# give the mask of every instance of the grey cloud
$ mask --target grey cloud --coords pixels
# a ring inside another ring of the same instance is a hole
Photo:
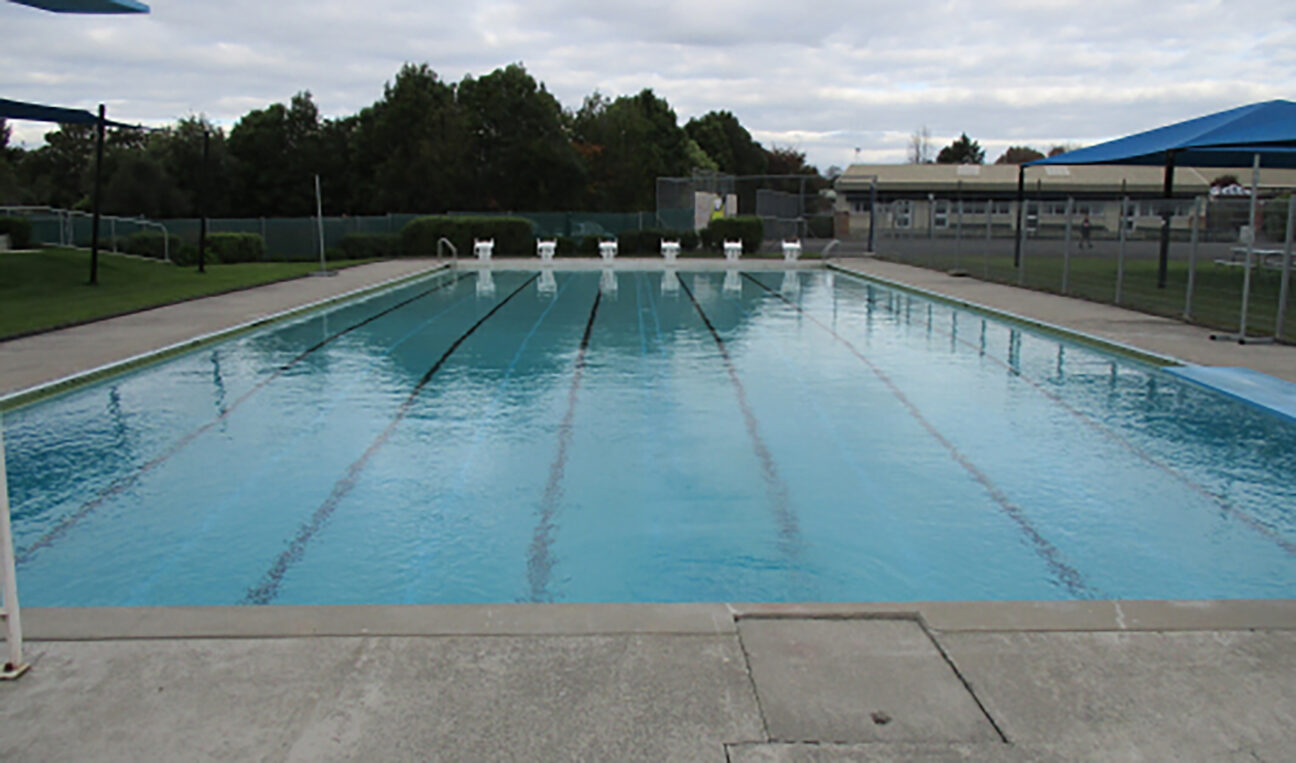
[[[520,60],[570,109],[595,89],[614,96],[652,87],[671,102],[682,120],[715,108],[732,110],[761,141],[795,146],[820,166],[848,164],[856,153],[865,161],[902,160],[906,135],[925,124],[940,141],[965,131],[988,147],[1094,141],[1254,100],[1296,96],[1296,5],[1287,0],[1171,3],[1118,1],[850,2],[819,0],[797,4],[734,0],[613,3],[598,0],[456,3],[404,0],[306,0],[199,2],[153,0],[150,17],[67,18],[0,1],[0,19],[7,43],[0,51],[0,95],[81,107],[104,101],[122,118],[159,122],[200,111],[228,124],[247,111],[309,88],[326,114],[349,114],[375,100],[403,62],[427,62],[448,81]],[[18,138],[33,141],[46,128],[19,126]]]

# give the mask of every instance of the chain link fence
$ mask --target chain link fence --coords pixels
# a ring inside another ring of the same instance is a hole
[[[1121,197],[1027,201],[1019,213],[1016,201],[986,198],[927,198],[880,203],[875,210],[875,249],[879,258],[1127,307],[1231,331],[1242,331],[1243,300],[1247,302],[1245,333],[1249,336],[1273,336],[1288,340],[1296,338],[1296,316],[1288,309],[1293,258],[1293,225],[1296,220],[1296,201],[1289,195],[1260,201],[1252,221],[1249,198],[1141,199]],[[1168,220],[1165,275],[1161,271],[1162,234]]]

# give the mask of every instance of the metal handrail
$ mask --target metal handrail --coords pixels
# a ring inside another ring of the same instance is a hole
[[[59,219],[60,239],[58,243],[61,246],[71,246],[73,242],[71,235],[65,237],[66,231],[64,217],[65,215],[70,228],[71,218],[75,215],[89,218],[93,217],[92,213],[46,206],[19,205],[17,206],[0,206],[0,213],[16,212],[25,213],[41,212],[55,214]],[[119,220],[125,222],[129,222],[140,226],[160,229],[163,235],[164,251],[163,261],[170,262],[169,251],[169,230],[161,223],[143,218],[134,218],[101,214],[100,218],[114,223]],[[115,231],[112,237],[114,252],[116,249],[116,238]]]
[[[442,258],[442,246],[443,244],[451,250],[455,267],[457,267],[457,249],[453,243],[446,237],[438,238],[436,251],[438,263]]]

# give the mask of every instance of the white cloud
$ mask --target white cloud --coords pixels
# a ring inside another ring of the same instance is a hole
[[[821,166],[861,161],[901,161],[908,134],[924,124],[944,143],[966,130],[994,158],[1006,145],[1092,142],[1256,100],[1296,97],[1296,4],[1286,0],[1191,0],[1177,3],[1119,0],[1016,0],[887,2],[728,0],[635,3],[600,0],[488,0],[474,4],[406,0],[303,0],[199,2],[153,0],[149,17],[81,17],[52,14],[0,1],[5,43],[0,49],[0,96],[90,109],[101,100],[120,119],[157,124],[200,111],[228,125],[247,111],[310,89],[326,115],[349,114],[374,101],[403,62],[427,62],[447,81],[521,61],[569,108],[595,90],[615,96],[651,87],[671,102],[682,121],[712,109],[730,109],[762,141],[795,147]],[[15,137],[34,144],[49,127],[20,123]]]

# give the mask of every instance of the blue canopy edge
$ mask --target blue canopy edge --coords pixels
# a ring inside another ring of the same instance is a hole
[[[65,124],[96,124],[98,120],[97,114],[84,110],[42,105],[0,98],[0,118],[21,120],[38,121]],[[140,129],[141,125],[133,125],[105,119],[105,125],[119,128]]]
[[[14,2],[58,13],[105,14],[150,13],[149,5],[133,0],[10,0]]]

